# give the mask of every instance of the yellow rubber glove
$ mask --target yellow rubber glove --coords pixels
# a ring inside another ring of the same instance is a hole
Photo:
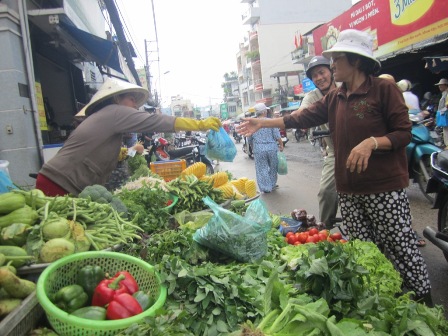
[[[217,132],[221,126],[221,122],[218,118],[214,117],[209,117],[203,120],[197,120],[190,118],[176,117],[174,127],[176,131],[184,130],[185,131],[205,131],[211,129]]]

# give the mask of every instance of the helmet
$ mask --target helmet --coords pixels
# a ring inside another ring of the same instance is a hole
[[[307,68],[306,72],[306,76],[311,79],[311,71],[314,67],[319,66],[325,65],[326,66],[330,69],[330,60],[322,56],[314,56],[310,61]]]
[[[406,79],[403,79],[396,83],[402,92],[410,91],[410,90],[412,87],[412,85],[410,81]]]

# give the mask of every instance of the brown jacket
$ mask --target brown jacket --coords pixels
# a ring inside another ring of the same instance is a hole
[[[284,117],[286,128],[308,128],[328,122],[335,150],[335,173],[336,185],[338,192],[353,194],[371,194],[402,189],[407,187],[409,183],[406,154],[405,150],[411,139],[411,129],[412,125],[402,94],[396,85],[385,79],[375,78],[370,76],[358,89],[347,98],[345,85],[333,90],[320,100],[311,106],[300,111]],[[368,163],[368,169],[360,174],[356,172],[352,173],[346,169],[346,161],[352,149],[362,141],[372,136],[377,137],[387,136],[392,144],[392,151],[373,151]]]
[[[113,104],[107,106],[91,115],[74,130],[55,157],[43,165],[39,172],[72,194],[77,196],[87,185],[99,184],[104,185],[112,171],[117,166],[123,133],[134,132],[138,133],[154,131],[163,132],[174,132],[174,125],[175,117],[163,115],[156,115],[143,112],[127,107]]]

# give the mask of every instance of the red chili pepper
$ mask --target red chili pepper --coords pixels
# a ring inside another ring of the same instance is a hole
[[[174,201],[170,199],[170,201],[169,199],[166,203],[166,206],[170,206],[173,202]]]
[[[124,293],[128,293],[128,289],[123,283],[124,279],[126,278],[125,275],[120,275],[111,279],[106,279],[101,281],[95,289],[92,300],[92,306],[98,306],[103,307],[113,300],[115,296]]]
[[[129,272],[125,271],[120,271],[115,274],[114,278],[119,276],[124,274],[125,278],[121,283],[127,288],[128,293],[132,295],[133,294],[139,290],[139,287],[136,280],[135,279]]]
[[[115,296],[113,300],[108,304],[106,315],[108,320],[114,320],[127,318],[141,313],[143,311],[138,301],[128,293],[124,293]]]

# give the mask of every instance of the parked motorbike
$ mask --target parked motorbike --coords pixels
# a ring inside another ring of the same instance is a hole
[[[432,175],[428,183],[427,192],[436,194],[435,200],[433,204],[433,208],[438,210],[437,227],[436,229],[430,226],[426,227],[423,232],[424,237],[430,241],[442,251],[447,261],[448,261],[448,150],[438,152],[434,152],[431,156]]]
[[[408,163],[408,171],[410,179],[417,183],[424,196],[431,202],[434,202],[435,194],[427,191],[427,185],[429,180],[432,175],[431,159],[430,155],[441,150],[435,145],[430,135],[430,132],[424,124],[429,119],[424,119],[420,113],[414,114],[410,113],[409,116],[413,124],[411,132],[412,133],[412,137],[411,141],[406,148],[407,159]]]
[[[193,141],[195,144],[190,146],[186,146],[170,150],[167,148],[171,145],[165,138],[161,137],[155,137],[152,141],[152,143],[148,151],[148,158],[156,157],[156,161],[164,161],[180,159],[185,159],[187,167],[197,162],[203,162],[206,166],[206,174],[213,174],[214,170],[213,166],[210,160],[204,155],[205,149],[205,138],[202,137],[201,134],[196,134]]]

